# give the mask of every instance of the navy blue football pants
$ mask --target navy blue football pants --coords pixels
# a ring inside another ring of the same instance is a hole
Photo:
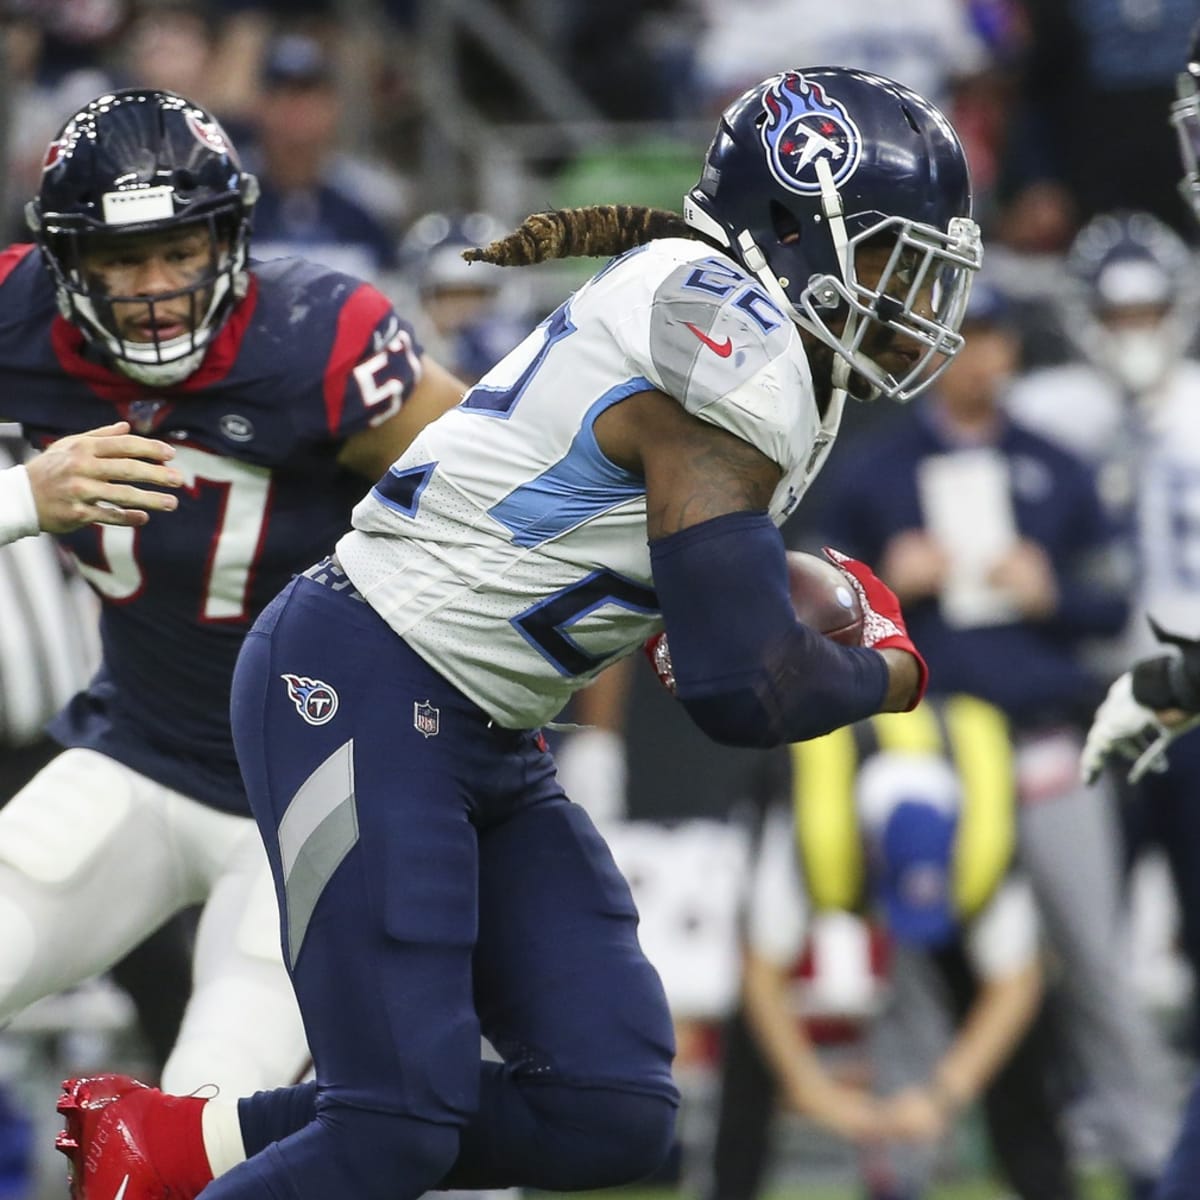
[[[268,607],[245,642],[234,682],[232,720],[241,769],[272,865],[280,905],[283,948],[302,1011],[316,1070],[316,1086],[262,1093],[241,1103],[242,1126],[252,1157],[205,1190],[206,1200],[271,1196],[289,1200],[405,1200],[436,1186],[533,1186],[558,1189],[595,1188],[634,1180],[654,1170],[670,1148],[678,1096],[669,1073],[674,1041],[661,982],[639,948],[631,894],[587,815],[564,797],[539,734],[496,729],[480,709],[421,660],[355,593],[300,577]],[[481,1030],[504,1058],[503,1065],[480,1063]]]

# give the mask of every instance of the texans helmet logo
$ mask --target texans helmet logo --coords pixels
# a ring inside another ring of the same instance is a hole
[[[858,130],[843,106],[835,99],[827,96],[820,84],[807,81],[801,73],[787,73],[763,96],[768,119],[763,125],[761,134],[771,174],[785,187],[800,194],[819,194],[821,186],[816,163],[827,162],[834,184],[839,185],[855,171],[861,158],[862,140]]]
[[[50,142],[45,155],[41,171],[46,172],[57,164],[65,152],[67,144],[65,137]]]
[[[227,155],[236,160],[236,156],[222,128],[215,119],[210,119],[197,110],[187,109],[184,114],[188,128],[202,145],[217,153]]]

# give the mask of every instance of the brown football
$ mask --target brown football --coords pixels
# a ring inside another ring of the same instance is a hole
[[[864,614],[856,591],[843,573],[832,563],[823,557],[798,551],[788,551],[787,556],[791,597],[797,617],[804,623],[843,645],[858,646],[862,643]]]

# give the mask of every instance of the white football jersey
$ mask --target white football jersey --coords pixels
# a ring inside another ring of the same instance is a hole
[[[353,513],[354,529],[339,542],[336,554],[362,595],[421,656],[506,728],[535,728],[554,716],[578,688],[662,627],[647,548],[645,482],[609,461],[599,450],[592,427],[600,412],[634,394],[656,388],[679,401],[688,412],[751,443],[782,469],[769,514],[780,525],[817,473],[835,436],[842,406],[838,395],[822,421],[816,405],[807,358],[795,326],[740,266],[700,242],[665,238],[617,258],[565,302],[471,390],[460,405],[428,426]]]
[[[1082,363],[1033,372],[1019,381],[1009,397],[1009,408],[1018,419],[1073,451],[1096,467],[1102,496],[1116,513],[1133,511],[1137,553],[1135,607],[1126,633],[1100,661],[1111,669],[1122,669],[1129,661],[1160,649],[1145,620],[1147,612],[1169,630],[1191,636],[1200,632],[1200,448],[1200,363],[1188,359],[1178,365],[1159,388],[1130,404],[1104,374]]]

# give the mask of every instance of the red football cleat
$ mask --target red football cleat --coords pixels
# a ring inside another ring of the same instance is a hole
[[[56,1137],[56,1148],[70,1160],[70,1195],[73,1200],[191,1200],[211,1177],[204,1157],[204,1178],[196,1180],[194,1171],[183,1170],[198,1150],[203,1157],[199,1111],[204,1102],[198,1098],[169,1096],[122,1074],[66,1080],[56,1110],[65,1117],[65,1127]],[[162,1159],[157,1156],[169,1148],[172,1152]]]

